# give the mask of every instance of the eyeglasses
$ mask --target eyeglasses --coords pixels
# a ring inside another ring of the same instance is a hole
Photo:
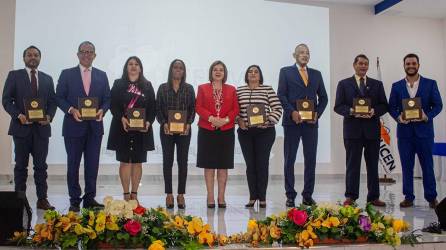
[[[81,50],[77,53],[79,53],[83,55],[94,55],[95,53],[95,51],[91,51]]]

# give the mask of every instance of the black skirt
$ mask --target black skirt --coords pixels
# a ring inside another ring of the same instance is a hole
[[[234,169],[234,143],[235,137],[233,128],[225,131],[217,130],[211,131],[203,128],[199,128],[197,142],[198,146],[197,151],[197,167],[201,168],[212,169]]]
[[[125,137],[121,138],[121,145],[126,145],[116,150],[116,160],[120,162],[131,163],[142,163],[147,161],[147,150],[143,149],[142,144],[143,136],[138,132],[130,131]]]

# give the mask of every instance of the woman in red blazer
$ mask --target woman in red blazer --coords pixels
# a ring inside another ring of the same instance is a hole
[[[218,204],[219,208],[226,208],[225,195],[225,191],[228,173],[228,169],[234,168],[234,141],[235,137],[234,132],[234,121],[239,112],[238,102],[235,87],[231,85],[226,84],[227,76],[227,69],[224,63],[220,61],[216,61],[210,66],[209,73],[209,77],[210,83],[205,83],[199,86],[196,101],[196,112],[199,116],[199,120],[198,124],[199,128],[197,142],[198,146],[197,153],[197,167],[204,168],[204,172],[207,191],[207,202],[208,208],[215,208],[214,193],[214,186],[215,172],[217,172],[218,190]]]

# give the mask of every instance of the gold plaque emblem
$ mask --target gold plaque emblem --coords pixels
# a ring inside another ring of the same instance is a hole
[[[361,105],[364,105],[365,104],[365,100],[361,99],[357,102]]]
[[[134,110],[136,111],[133,111],[132,115],[133,113],[133,117],[137,118],[140,117],[141,114],[140,113],[138,110]]]
[[[90,107],[92,105],[92,101],[88,99],[87,98],[84,102],[84,104],[86,107]]]
[[[36,101],[32,101],[31,104],[32,109],[33,108],[37,108],[38,106],[38,102]]]
[[[252,110],[253,113],[256,114],[260,111],[258,107],[254,107]]]
[[[174,114],[174,118],[177,120],[180,120],[182,117],[181,113],[178,112]]]
[[[408,106],[410,107],[414,107],[415,105],[415,101],[411,100],[409,101],[408,102]]]
[[[305,110],[306,109],[309,107],[309,103],[305,101],[303,103],[302,101],[302,106]]]

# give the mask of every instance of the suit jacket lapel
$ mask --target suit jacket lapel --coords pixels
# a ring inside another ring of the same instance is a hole
[[[423,89],[425,86],[426,85],[422,83],[424,83],[424,78],[421,76],[420,76],[418,88],[415,96],[417,97],[421,97],[423,90]]]
[[[87,96],[87,95],[84,89],[82,77],[82,74],[80,66],[77,66],[77,71],[76,69],[77,74],[76,72],[78,79],[79,84],[80,82],[81,93],[83,93],[83,96]]]
[[[354,89],[358,97],[359,96],[361,95],[358,85],[354,76],[350,78],[350,80],[351,78],[350,83]]]
[[[304,87],[306,87],[303,80],[301,76],[298,68],[296,64],[295,63],[292,67],[294,68],[294,71],[297,76],[296,77],[297,83],[303,86]]]
[[[25,85],[24,87],[25,95],[23,96],[31,96],[32,94],[32,92],[31,83],[27,72],[26,69],[22,69],[21,72]]]
[[[38,87],[37,96],[40,96],[44,94],[44,92],[45,84],[43,80],[42,74],[39,70],[38,75],[38,79],[39,79],[38,83]]]

